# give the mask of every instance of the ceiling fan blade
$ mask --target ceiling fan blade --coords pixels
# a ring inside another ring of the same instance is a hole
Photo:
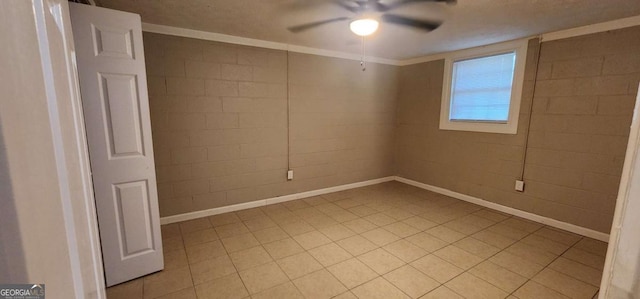
[[[327,0],[297,0],[293,1],[294,0],[281,4],[282,8],[287,11],[296,11],[310,9],[329,3],[329,1]]]
[[[382,21],[395,24],[414,27],[422,30],[429,31],[435,30],[437,28],[443,23],[435,21],[429,21],[410,18],[393,14],[385,14],[381,16]]]
[[[378,12],[385,12],[391,10],[392,8],[388,5],[382,3],[378,0],[372,0],[369,2],[373,4],[373,8]]]
[[[334,0],[335,3],[345,8],[346,8],[352,12],[357,13],[373,10],[379,12],[383,12],[388,10],[386,5],[380,2],[380,0]],[[348,5],[352,3],[354,5]]]
[[[293,33],[298,33],[302,31],[310,29],[314,27],[320,26],[326,24],[336,22],[348,20],[351,19],[348,17],[340,17],[336,18],[330,19],[325,20],[308,23],[290,27],[286,28]]]
[[[399,0],[395,2],[390,4],[385,5],[383,6],[387,9],[385,10],[378,10],[382,12],[392,10],[402,6],[410,3],[427,2],[443,2],[450,5],[455,5],[457,2],[457,0]]]
[[[291,1],[287,3],[281,5],[285,10],[290,11],[297,11],[311,9],[324,5],[336,5],[340,7],[353,13],[359,13],[362,9],[361,5],[358,1],[340,0],[297,0],[295,1]],[[79,0],[73,0],[76,1],[81,1]]]
[[[343,0],[334,0],[333,3],[353,13],[359,13],[361,9],[362,8],[358,5],[359,6],[354,6],[350,5],[346,2]]]

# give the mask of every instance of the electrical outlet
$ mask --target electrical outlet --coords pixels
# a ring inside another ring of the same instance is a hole
[[[287,173],[287,180],[292,180],[293,178],[293,170],[288,170]]]
[[[516,180],[515,186],[515,190],[521,192],[525,191],[524,190],[524,181],[520,180]]]

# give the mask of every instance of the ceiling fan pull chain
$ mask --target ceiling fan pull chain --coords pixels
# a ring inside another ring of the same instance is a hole
[[[366,69],[365,58],[365,38],[366,37],[362,36],[362,51],[361,62],[360,62],[362,69],[363,73]]]

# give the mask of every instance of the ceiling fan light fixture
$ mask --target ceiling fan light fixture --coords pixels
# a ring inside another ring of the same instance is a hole
[[[376,32],[379,26],[379,22],[377,20],[373,19],[359,19],[352,21],[350,24],[350,30],[357,35],[362,36],[368,36]]]

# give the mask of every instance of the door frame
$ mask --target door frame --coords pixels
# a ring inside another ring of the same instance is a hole
[[[621,179],[606,257],[600,289],[599,298],[617,298],[617,296],[628,295],[640,289],[639,285],[631,283],[640,279],[640,237],[634,229],[640,226],[640,217],[638,217],[636,208],[640,206],[640,89],[637,95]],[[626,273],[618,273],[631,278],[616,284],[614,275],[616,271]],[[622,270],[619,265],[626,265]]]
[[[79,86],[68,0],[31,0],[36,24],[36,31],[41,58],[42,72],[47,92],[46,101],[48,106],[58,178],[58,184],[62,201],[62,207],[73,282],[76,298],[106,298],[103,265],[89,158]]]

